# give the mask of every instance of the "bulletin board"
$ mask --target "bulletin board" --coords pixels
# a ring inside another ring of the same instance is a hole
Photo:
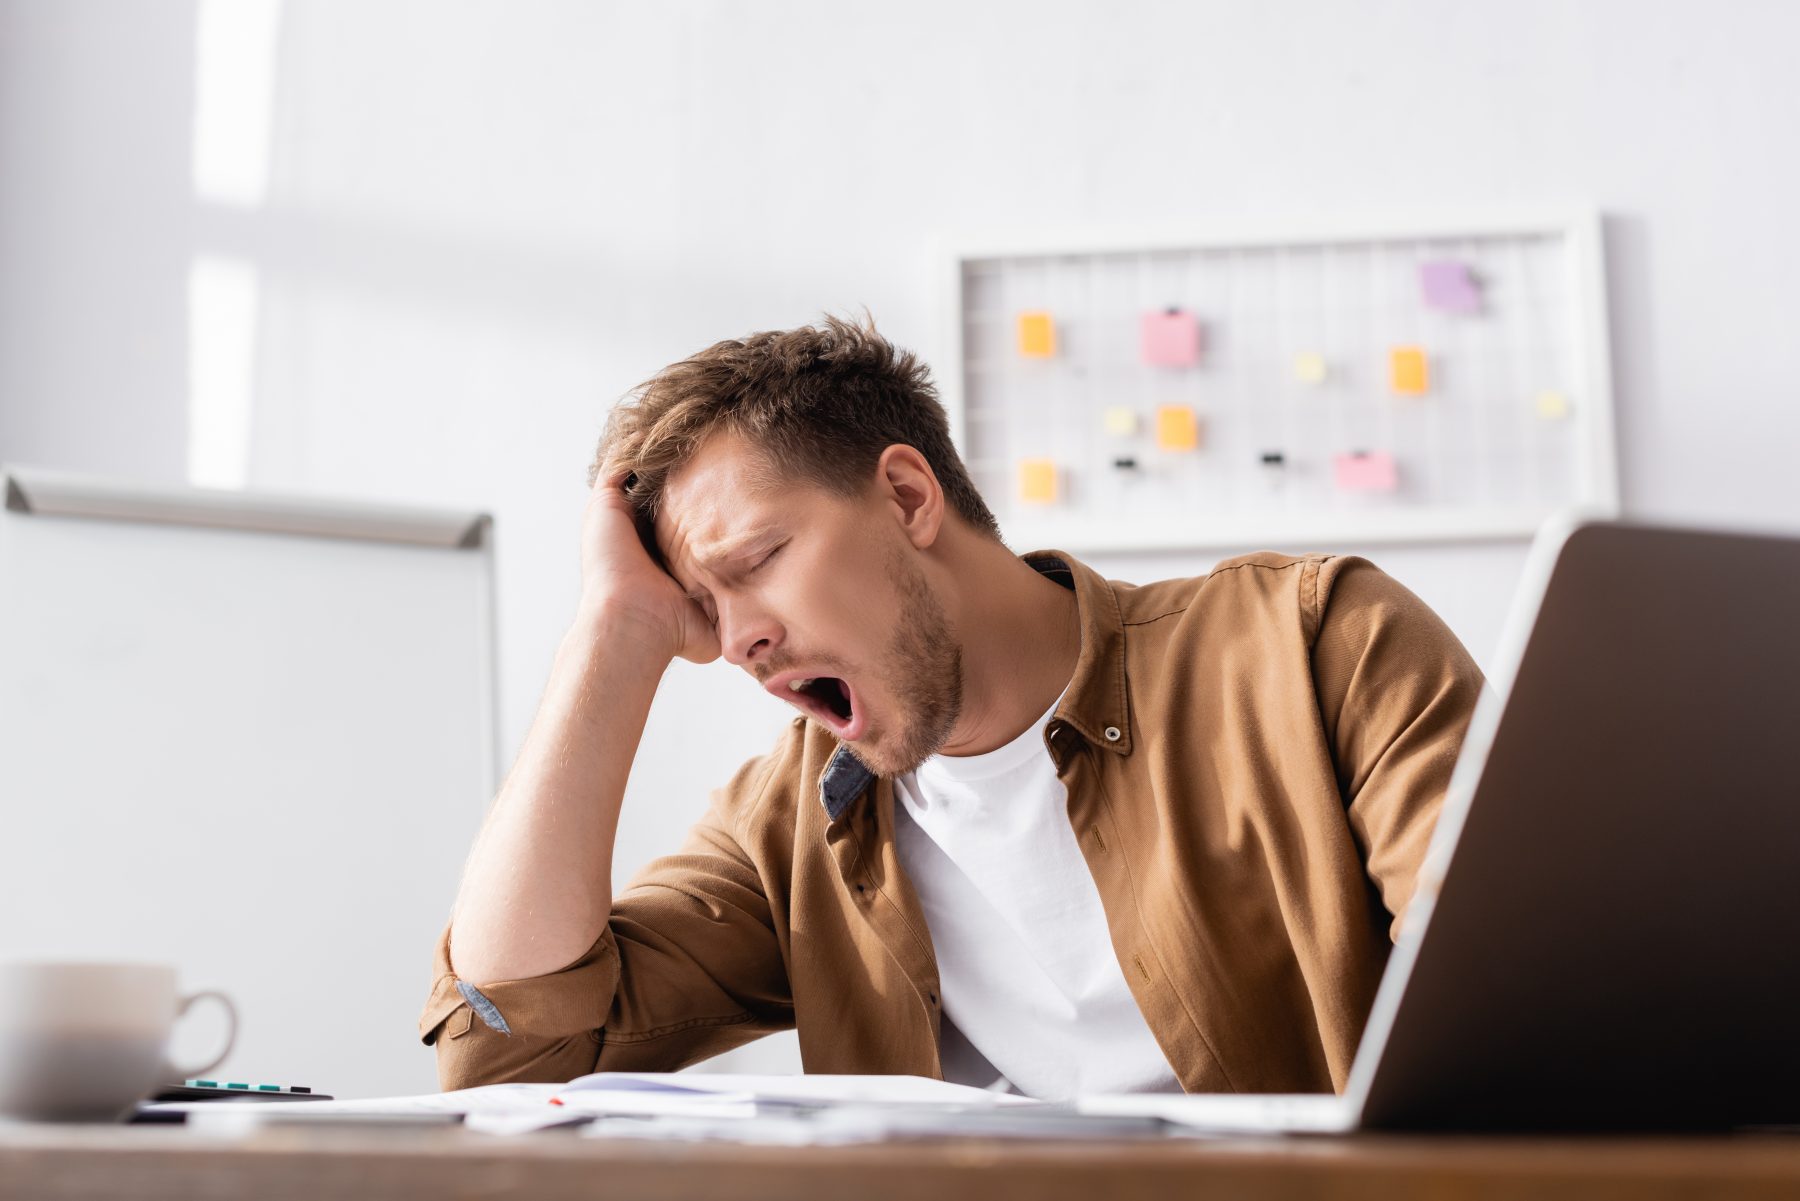
[[[1601,217],[1592,213],[1541,218],[1401,224],[1391,228],[1176,232],[1158,237],[1077,235],[1028,241],[960,240],[947,251],[944,396],[961,452],[1011,545],[1089,551],[1264,547],[1292,550],[1384,542],[1528,537],[1550,513],[1571,508],[1606,517],[1618,511]]]

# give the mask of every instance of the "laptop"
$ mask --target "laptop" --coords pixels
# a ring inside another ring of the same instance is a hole
[[[1343,1095],[1094,1096],[1078,1103],[1089,1114],[1152,1116],[1217,1132],[1345,1132],[1360,1129],[1689,1129],[1800,1124],[1800,698],[1800,539],[1565,519],[1547,527],[1534,544],[1489,684],[1474,714],[1413,899],[1380,985]]]

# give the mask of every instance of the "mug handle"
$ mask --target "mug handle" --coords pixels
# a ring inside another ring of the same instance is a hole
[[[228,1024],[224,1045],[214,1057],[202,1064],[191,1066],[179,1066],[169,1062],[166,1066],[166,1079],[183,1080],[201,1076],[210,1072],[225,1060],[234,1046],[239,1024],[238,1013],[234,1004],[225,993],[215,990],[204,990],[181,998],[176,1013],[177,1020],[184,1016],[196,1002],[207,999],[214,1000],[222,1006],[227,1016]]]

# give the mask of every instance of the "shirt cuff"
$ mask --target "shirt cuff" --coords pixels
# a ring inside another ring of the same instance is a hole
[[[477,1025],[499,1034],[557,1038],[599,1030],[605,1025],[617,988],[620,974],[617,947],[608,927],[583,956],[559,971],[538,977],[487,984],[477,987],[456,977],[449,961],[450,930],[447,926],[439,938],[434,958],[435,981],[419,1022],[421,1042],[432,1046],[442,1037],[460,1038]]]

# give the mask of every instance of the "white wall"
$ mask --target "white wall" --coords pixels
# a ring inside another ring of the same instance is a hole
[[[0,0],[0,457],[177,478],[187,473],[186,268],[195,254],[249,264],[259,293],[244,478],[259,485],[482,506],[498,514],[504,741],[517,744],[572,601],[584,466],[610,401],[663,364],[719,338],[866,303],[892,338],[929,352],[937,326],[933,236],[941,230],[1361,216],[1593,204],[1607,212],[1623,490],[1634,514],[1799,525],[1800,343],[1786,327],[1800,270],[1800,167],[1787,147],[1800,106],[1800,7],[1780,0],[1194,3],[633,4],[310,0],[279,10],[267,190],[252,204],[186,190],[196,60],[193,5]],[[629,867],[674,842],[712,784],[768,741],[783,714],[727,670],[681,667],[673,672],[632,782],[620,858]],[[1492,647],[1521,557],[1519,545],[1383,549],[1374,556],[1435,605],[1483,659]],[[1113,575],[1143,578],[1203,570],[1211,555],[1103,561]]]

